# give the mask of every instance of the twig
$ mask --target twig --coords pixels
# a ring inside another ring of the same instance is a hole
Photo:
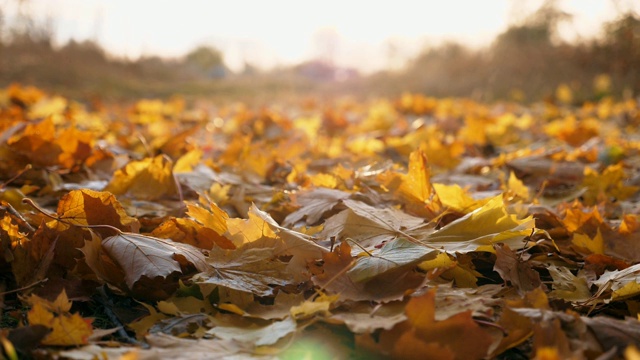
[[[147,349],[149,348],[149,345],[145,343],[139,341],[127,333],[127,332],[124,328],[124,326],[112,309],[114,305],[108,295],[105,291],[103,286],[97,289],[98,295],[94,296],[103,308],[105,314],[113,324],[117,326],[117,334],[127,343],[142,347],[142,348]]]
[[[29,198],[23,198],[22,202],[29,205],[39,212],[48,217],[52,219],[60,222],[70,226],[74,226],[82,228],[90,229],[95,228],[109,229],[115,231],[117,234],[122,235],[123,231],[113,226],[105,224],[87,225],[70,222],[58,216],[51,215],[45,210],[39,207],[34,201]]]
[[[24,218],[10,203],[6,202],[6,206],[4,206],[8,212],[12,215],[16,217],[23,223],[22,225],[26,227],[30,232],[34,232],[36,231]]]
[[[45,278],[20,288],[7,291],[3,292],[0,292],[0,296],[3,296],[12,293],[14,293],[29,289],[34,287],[38,285],[47,281],[48,281],[48,278]]]

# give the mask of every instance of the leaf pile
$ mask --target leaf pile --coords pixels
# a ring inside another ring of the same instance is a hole
[[[609,98],[575,107],[544,102],[527,107],[508,103],[489,105],[465,99],[437,99],[405,93],[400,99],[363,102],[344,100],[323,104],[310,100],[254,109],[244,104],[187,106],[183,100],[142,100],[131,106],[80,103],[42,93],[36,89],[14,85],[0,92],[0,238],[2,245],[0,295],[3,328],[0,337],[4,357],[33,356],[85,359],[112,357],[192,359],[210,357],[319,358],[370,357],[456,359],[507,358],[638,358],[640,343],[640,225],[639,215],[640,111],[635,101],[616,102]]]

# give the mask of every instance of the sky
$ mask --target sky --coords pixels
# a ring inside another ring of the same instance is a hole
[[[181,0],[22,0],[23,6],[39,20],[49,18],[52,22],[56,42],[61,45],[70,39],[98,41],[109,53],[134,59],[143,56],[179,57],[201,44],[211,45],[223,51],[225,63],[233,70],[240,71],[246,63],[266,69],[281,65],[289,65],[315,58],[329,60],[340,66],[354,67],[364,72],[399,67],[408,59],[416,56],[427,46],[435,46],[447,41],[456,41],[475,48],[489,45],[498,34],[539,7],[544,0],[395,0],[391,1],[337,0],[308,1],[300,0]],[[619,11],[631,8],[640,12],[640,2],[629,0],[558,0],[561,9],[573,14],[573,21],[561,27],[561,36],[568,40],[597,36],[602,22],[615,19]],[[20,0],[0,0],[5,17],[10,21]]]

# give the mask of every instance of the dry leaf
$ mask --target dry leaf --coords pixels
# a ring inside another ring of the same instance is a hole
[[[122,233],[103,240],[102,245],[109,256],[117,262],[125,273],[125,280],[128,287],[132,289],[134,284],[144,276],[150,279],[158,277],[166,277],[174,272],[183,273],[191,266],[199,271],[205,271],[208,266],[202,252],[190,245],[177,243],[167,239],[163,239],[132,233]]]

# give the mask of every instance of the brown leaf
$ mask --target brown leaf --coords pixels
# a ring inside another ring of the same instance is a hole
[[[306,217],[305,221],[307,225],[311,225],[317,223],[325,213],[332,209],[342,200],[347,198],[351,195],[343,191],[324,188],[319,188],[307,192],[296,194],[294,198],[294,202],[301,206],[299,209],[289,214],[284,220],[283,225],[292,225],[297,223],[301,220]]]
[[[351,238],[364,248],[369,249],[402,236],[408,235],[423,236],[429,231],[429,227],[423,219],[406,214],[399,210],[390,207],[381,209],[371,206],[359,201],[347,199],[342,202],[349,208],[330,218],[325,222],[323,231],[319,234],[319,238],[329,239],[334,238],[338,239]]]
[[[359,282],[353,281],[346,271],[354,265],[356,259],[351,254],[351,248],[347,242],[343,242],[332,251],[323,255],[324,263],[321,274],[311,277],[314,283],[330,293],[340,294],[340,299],[358,301],[363,300],[387,302],[404,298],[405,294],[411,290],[417,288],[425,282],[426,278],[423,274],[414,271],[412,267],[400,267],[380,275],[369,281]]]
[[[291,276],[285,270],[287,265],[276,258],[271,247],[262,247],[254,241],[234,250],[226,250],[218,248],[214,248],[207,259],[208,265],[205,271],[193,278],[196,283],[213,284],[251,293],[261,296],[272,296],[275,286],[284,286],[292,282]]]
[[[603,349],[615,349],[618,356],[622,357],[625,349],[630,345],[634,345],[636,347],[640,347],[640,323],[637,319],[629,318],[622,320],[600,316],[591,318],[587,317],[582,317],[582,321],[584,321],[595,336]]]
[[[442,321],[435,321],[435,300],[436,290],[433,289],[418,297],[411,298],[405,309],[407,320],[397,325],[393,329],[381,331],[379,345],[384,349],[392,346],[390,353],[393,358],[411,358],[411,354],[407,352],[408,349],[425,350],[433,350],[437,356],[444,356],[444,358],[463,359],[481,359],[486,357],[493,340],[489,333],[480,328],[471,316],[471,311],[462,312]]]
[[[494,267],[494,271],[498,272],[504,281],[509,283],[517,289],[520,294],[523,294],[541,286],[542,284],[539,273],[534,270],[528,262],[524,261],[513,251],[505,244],[496,244],[494,246],[496,253],[496,261]]]
[[[108,255],[116,261],[125,273],[125,282],[131,290],[134,284],[143,276],[152,279],[159,277],[166,277],[174,272],[185,273],[190,266],[199,271],[205,271],[208,266],[204,256],[198,249],[186,244],[177,243],[167,239],[161,239],[133,233],[122,233],[103,240],[102,245]]]

